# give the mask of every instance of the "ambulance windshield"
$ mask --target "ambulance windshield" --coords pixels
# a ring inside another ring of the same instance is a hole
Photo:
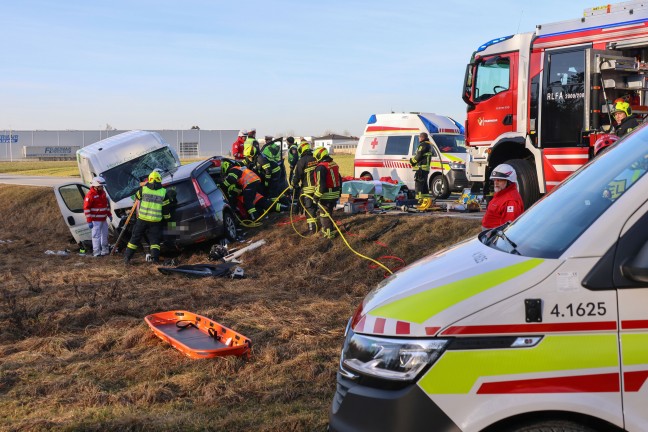
[[[538,202],[515,221],[502,230],[508,239],[498,237],[495,241],[487,240],[487,245],[511,253],[511,242],[515,245],[515,249],[523,256],[543,258],[557,258],[610,207],[614,205],[621,196],[638,182],[645,174],[648,169],[648,148],[644,145],[648,138],[648,128],[643,128],[633,133],[572,175],[544,199]],[[487,236],[479,236],[484,241]]]
[[[466,153],[465,140],[464,135],[454,134],[432,134],[432,139],[437,145],[440,151],[444,153]]]

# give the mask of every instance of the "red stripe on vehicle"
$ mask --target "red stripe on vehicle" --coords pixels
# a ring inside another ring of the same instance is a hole
[[[376,167],[381,168],[385,166],[384,161],[380,160],[358,160],[356,159],[354,163],[355,168],[356,167]]]
[[[367,128],[367,132],[372,132],[393,131],[416,131],[419,129],[413,128],[401,128],[397,127],[379,126],[370,126],[368,127]]]
[[[604,374],[547,378],[507,381],[486,383],[482,384],[476,394],[502,394],[525,393],[589,393],[620,392],[619,373]]]
[[[440,327],[425,327],[425,329],[426,335],[431,336],[436,334],[440,329]]]
[[[623,330],[636,329],[648,329],[648,320],[625,320],[621,322],[621,327]]]
[[[632,372],[624,372],[624,391],[629,392],[638,392],[641,388],[645,382],[648,377],[648,371],[634,371]]]
[[[444,335],[453,335],[492,334],[512,334],[570,332],[613,330],[617,330],[617,323],[614,321],[602,321],[602,322],[548,323],[537,323],[514,325],[492,325],[470,326],[451,326],[442,333]]]
[[[380,334],[384,333],[385,323],[387,321],[383,318],[378,318],[375,320],[374,327],[374,333],[376,333]]]
[[[354,329],[354,331],[358,332],[362,332],[364,331],[364,327],[366,323],[366,316],[365,314],[356,325]]]
[[[410,323],[407,322],[397,321],[396,326],[396,334],[403,335],[411,334],[410,333]]]

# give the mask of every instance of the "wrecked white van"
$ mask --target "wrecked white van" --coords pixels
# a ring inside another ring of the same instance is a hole
[[[54,187],[56,198],[64,218],[74,238],[77,243],[91,239],[91,233],[83,216],[83,199],[93,178],[99,175],[106,180],[105,189],[110,200],[111,210],[116,217],[113,217],[113,228],[117,228],[121,219],[133,205],[131,197],[139,187],[142,180],[147,178],[148,174],[156,168],[161,170],[162,174],[174,171],[181,165],[177,153],[158,133],[146,131],[135,130],[113,136],[84,147],[77,151],[77,161],[82,183],[75,182]]]
[[[519,432],[542,431],[569,432],[618,431],[641,432],[648,426],[648,206],[648,128],[641,128],[586,165],[513,222],[422,259],[393,275],[369,293],[347,325],[329,423],[330,431],[388,431]]]

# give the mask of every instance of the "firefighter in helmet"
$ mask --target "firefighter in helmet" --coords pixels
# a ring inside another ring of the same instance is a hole
[[[300,158],[296,165],[292,185],[295,190],[300,190],[304,196],[300,200],[306,213],[309,230],[312,233],[316,232],[317,228],[316,208],[314,201],[315,186],[313,182],[313,173],[317,165],[317,161],[314,156],[309,143],[305,140],[300,143],[298,149],[298,153]]]
[[[616,124],[614,128],[615,133],[620,139],[636,128],[639,124],[633,113],[629,103],[623,100],[621,100],[616,102],[614,110],[612,111]]]
[[[290,169],[289,174],[289,183],[292,183],[295,168],[297,163],[299,159],[298,151],[298,147],[293,137],[289,137],[286,139],[288,146],[288,161]]]
[[[243,206],[251,221],[256,221],[265,210],[273,204],[258,192],[261,185],[261,179],[254,171],[247,167],[238,165],[232,161],[224,160],[221,165],[221,172],[224,179],[222,183],[229,201],[233,208],[237,208],[236,201],[242,202]],[[274,210],[278,212],[285,209],[280,203],[276,203]]]
[[[428,179],[430,170],[430,166],[432,154],[432,147],[427,133],[423,132],[419,134],[419,145],[415,155],[409,160],[415,173],[415,198],[418,199],[419,205],[419,210],[426,210],[432,203],[431,197],[429,193]]]
[[[138,190],[135,195],[136,200],[140,200],[137,219],[130,239],[124,254],[124,260],[126,264],[129,264],[132,257],[139,246],[143,235],[146,235],[149,241],[151,258],[154,263],[159,262],[160,250],[160,243],[162,236],[162,221],[170,221],[170,200],[166,190],[162,185],[162,179],[160,174],[156,169],[149,174],[147,183]]]
[[[340,197],[341,189],[341,177],[339,171],[339,167],[333,160],[325,147],[319,147],[312,153],[317,162],[317,165],[314,171],[314,183],[315,187],[314,198],[316,204],[318,204],[318,212],[322,229],[322,234],[327,238],[331,239],[335,237],[337,233],[330,217]]]

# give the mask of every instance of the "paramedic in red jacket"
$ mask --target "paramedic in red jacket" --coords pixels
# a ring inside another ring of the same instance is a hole
[[[110,210],[107,196],[104,190],[105,180],[101,177],[94,177],[91,183],[91,187],[84,199],[84,213],[87,222],[92,234],[93,256],[95,257],[104,256],[109,254],[108,236],[108,223],[107,219],[112,220],[112,216]]]
[[[232,148],[231,153],[233,158],[237,161],[242,161],[244,158],[244,144],[247,138],[248,134],[247,130],[241,130],[238,134],[237,140],[232,144]]]
[[[491,172],[490,179],[493,180],[495,193],[486,210],[482,223],[483,229],[491,229],[502,225],[507,222],[515,220],[524,210],[523,201],[517,189],[517,178],[515,170],[509,164],[500,164]]]

